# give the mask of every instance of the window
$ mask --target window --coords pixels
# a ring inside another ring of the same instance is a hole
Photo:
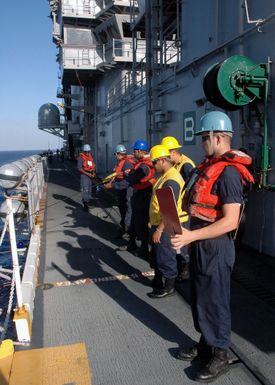
[[[72,45],[83,46],[91,46],[95,44],[94,39],[92,33],[90,29],[82,29],[76,28],[66,27],[64,28],[65,44]]]

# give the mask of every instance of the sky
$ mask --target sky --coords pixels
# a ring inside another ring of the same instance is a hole
[[[0,89],[0,151],[11,150],[35,150],[54,149],[62,147],[62,139],[38,129],[38,111],[41,105],[47,103],[57,103],[56,92],[58,85],[58,64],[56,60],[57,50],[51,36],[53,28],[48,0],[16,0],[14,1],[4,1],[1,8],[0,39],[0,68],[1,72]]]

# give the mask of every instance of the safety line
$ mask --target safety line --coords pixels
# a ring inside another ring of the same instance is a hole
[[[56,287],[65,287],[69,286],[86,285],[101,283],[106,282],[117,281],[115,280],[121,281],[131,279],[136,279],[142,277],[150,277],[154,276],[154,271],[146,271],[148,272],[133,273],[129,275],[120,274],[112,276],[108,276],[96,278],[86,278],[80,279],[73,281],[62,281],[50,283],[46,283],[40,284],[39,283],[38,288],[42,288],[44,290],[51,289],[49,288]]]
[[[37,215],[49,208],[71,199],[76,196],[79,196],[80,192],[81,191],[77,191],[77,192],[63,199],[58,200],[58,201],[48,205],[30,214],[29,216]],[[64,164],[63,163],[64,170],[68,172],[70,174],[78,181],[79,181],[79,179],[73,172],[73,171]],[[99,186],[102,186],[103,184],[102,180],[101,182],[93,183],[92,188],[94,189]],[[114,208],[112,206],[109,212],[105,209],[104,209],[111,218],[110,211],[113,210],[117,213],[119,212]],[[109,194],[114,198],[114,194],[111,194],[108,190],[104,191],[107,192]],[[55,169],[49,168],[49,169],[50,171]],[[116,223],[118,222],[116,221],[115,221]]]

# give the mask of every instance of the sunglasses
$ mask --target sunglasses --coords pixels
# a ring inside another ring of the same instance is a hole
[[[225,137],[226,135],[221,133],[213,134],[213,133],[210,135],[201,136],[201,138],[202,142],[206,142],[208,140],[212,137]]]
[[[204,135],[206,136],[201,136],[202,143],[203,142],[205,142],[211,138],[211,135]]]

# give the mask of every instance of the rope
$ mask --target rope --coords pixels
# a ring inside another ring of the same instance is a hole
[[[1,234],[0,241],[0,245],[1,247],[6,231],[7,231],[8,221],[8,217],[9,213],[7,213],[3,229]]]
[[[38,214],[44,211],[48,208],[52,207],[56,205],[66,201],[66,200],[71,199],[71,198],[79,195],[79,190],[78,192],[72,195],[69,196],[71,197],[67,197],[49,205],[45,206],[45,208],[38,210],[37,211],[30,214],[30,217],[34,215],[38,215],[36,216],[40,215]],[[96,188],[105,184],[106,182],[101,181],[96,184],[93,184],[92,188]],[[66,168],[68,172],[70,172],[75,178],[75,176],[71,171]],[[113,196],[109,191],[105,191],[109,194]],[[111,208],[117,213],[119,212],[114,209],[115,208]],[[105,210],[107,211],[106,208]]]
[[[75,70],[76,76],[80,86],[81,86],[82,89],[83,87],[83,86],[80,80],[79,75],[77,70]]]
[[[45,206],[45,208],[38,210],[30,214],[29,217],[36,216],[37,216],[48,208],[52,207],[74,197],[79,195],[79,190],[78,192],[74,194],[69,197],[67,197],[49,205]],[[105,184],[104,179],[103,180],[97,183],[92,186],[94,188],[96,188]],[[15,200],[22,200],[23,202],[24,197],[16,196],[9,197],[11,196],[8,197]],[[2,242],[3,241],[2,236],[4,237],[6,230],[4,225],[4,227],[0,241],[0,247]],[[71,175],[77,179],[70,169],[69,170],[66,166],[66,169]],[[110,211],[113,210],[118,214],[118,211],[116,210],[112,207]],[[114,196],[114,194],[113,194],[108,191],[106,191],[108,194]],[[110,217],[111,217],[110,212],[108,212],[105,208],[105,210]],[[6,220],[7,222],[7,217]],[[6,226],[6,221],[5,224]],[[4,231],[5,229],[5,233]]]

